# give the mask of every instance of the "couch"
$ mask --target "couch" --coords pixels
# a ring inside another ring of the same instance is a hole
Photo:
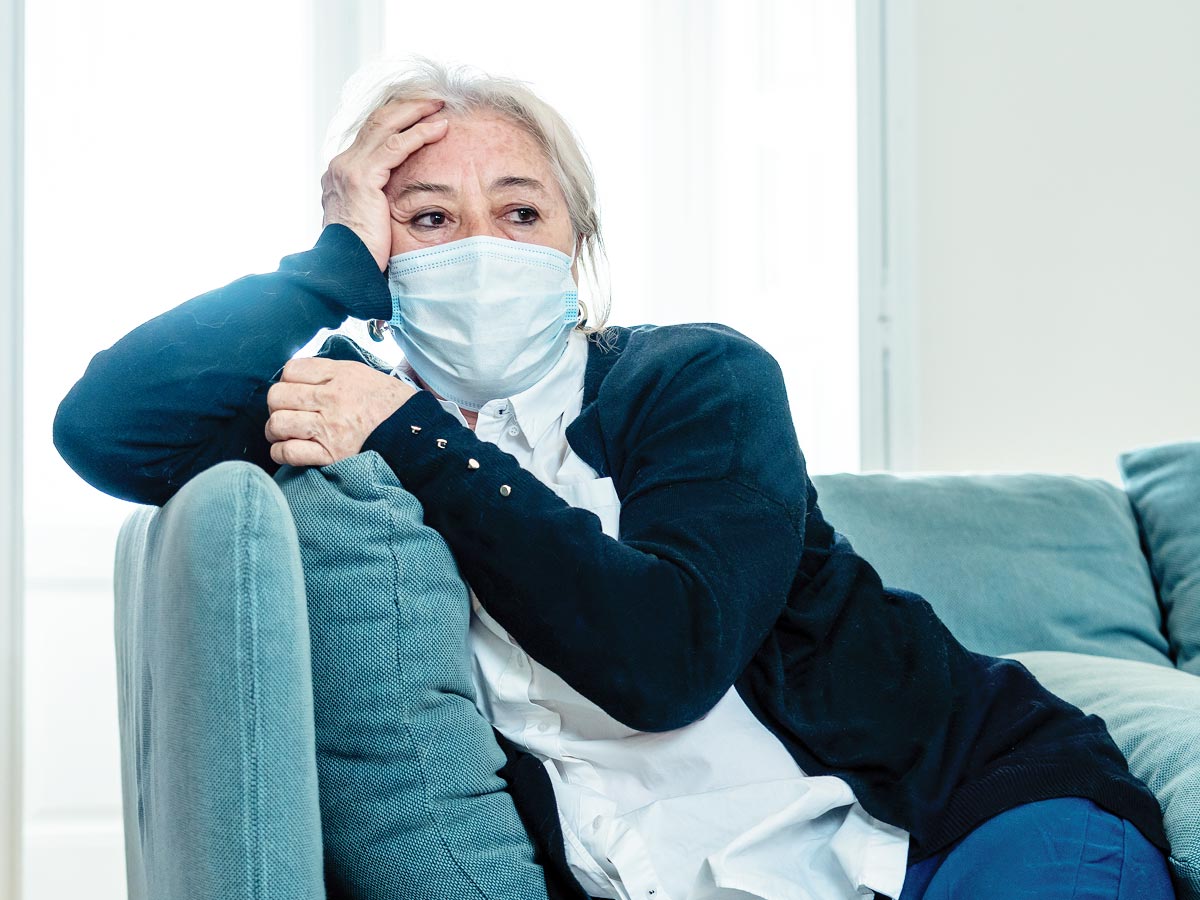
[[[248,464],[229,461],[200,474],[162,507],[139,507],[125,522],[116,547],[115,620],[127,874],[130,898],[325,898],[321,773],[315,753],[325,693],[314,689],[315,654],[297,524],[277,479]],[[1180,897],[1200,900],[1200,605],[1200,441],[1133,450],[1120,458],[1126,489],[1101,480],[1050,474],[832,474],[813,477],[825,516],[890,583],[924,595],[961,641],[973,650],[1018,659],[1053,691],[1104,720],[1134,771],[1159,798],[1172,848],[1170,864]]]

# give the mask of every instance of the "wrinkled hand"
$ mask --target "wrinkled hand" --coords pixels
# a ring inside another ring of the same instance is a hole
[[[400,166],[410,155],[423,146],[441,139],[447,131],[447,119],[430,119],[443,107],[443,101],[393,101],[374,111],[359,131],[350,147],[333,158],[321,180],[324,216],[323,225],[344,224],[356,233],[373,255],[381,271],[386,270],[391,248],[391,221],[388,200],[383,190],[391,178],[392,170]]]
[[[270,413],[264,433],[271,444],[271,458],[277,463],[298,466],[325,466],[359,453],[367,437],[417,391],[398,379],[361,362],[311,357],[288,360],[278,381],[269,388],[266,399]]]

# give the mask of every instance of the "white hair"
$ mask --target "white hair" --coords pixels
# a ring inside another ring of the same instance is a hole
[[[352,123],[339,134],[338,151],[349,145],[371,114],[389,102],[434,99],[444,101],[444,111],[461,114],[485,111],[502,115],[529,134],[545,155],[566,200],[567,209],[580,249],[580,264],[597,305],[595,321],[585,301],[581,298],[583,314],[575,330],[602,336],[611,306],[606,260],[591,166],[577,136],[562,116],[523,82],[512,78],[493,76],[471,66],[448,66],[420,56],[387,62],[387,74],[373,77],[365,90],[354,85],[368,76],[361,72],[347,84],[341,107],[359,110]],[[370,71],[377,71],[381,64],[375,64]],[[334,122],[345,117],[341,112]]]

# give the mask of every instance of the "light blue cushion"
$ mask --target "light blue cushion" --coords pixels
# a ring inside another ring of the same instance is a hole
[[[545,876],[499,771],[506,759],[489,724],[476,709],[468,640],[470,597],[444,538],[424,524],[421,503],[405,489],[373,450],[322,468],[283,467],[275,477],[292,509],[299,535],[309,605],[318,761],[327,882],[331,894],[364,900],[496,898],[546,898]]]
[[[1169,859],[1180,900],[1200,900],[1200,730],[1200,677],[1144,663],[1058,652],[1013,653],[1048,689],[1089,713],[1101,716],[1129,764],[1130,770],[1152,790],[1164,811],[1164,825],[1173,850]]]
[[[1179,668],[1200,676],[1200,440],[1138,449],[1122,454],[1119,459],[1123,477],[1141,527],[1151,567],[1165,612],[1170,647]]]
[[[127,519],[118,540],[115,576],[115,634],[128,896],[134,900],[178,900],[201,897],[228,900],[317,900],[324,897],[308,629],[299,548],[290,513],[276,485],[261,468],[242,462],[226,462],[197,475],[161,508],[141,507]]]
[[[1158,604],[1128,499],[1118,487],[1100,480],[1045,474],[1002,474],[898,476],[880,473],[813,476],[825,518],[875,567],[886,585],[914,591],[927,599],[957,638],[973,650],[992,655],[1028,650],[1060,650],[1133,659],[1170,666]]]

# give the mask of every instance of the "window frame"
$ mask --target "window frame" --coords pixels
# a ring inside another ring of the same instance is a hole
[[[860,457],[862,471],[880,470],[901,471],[915,469],[918,460],[917,317],[919,313],[915,266],[917,246],[915,196],[916,151],[915,104],[914,0],[857,0],[857,21],[859,245]]]
[[[0,591],[0,874],[0,894],[20,898],[22,885],[23,755],[23,599],[24,581],[23,492],[23,237],[24,6],[22,0],[0,0],[0,34],[7,35],[8,65],[0,70],[0,120],[6,127],[0,130],[0,168],[12,201],[5,215],[0,218],[0,272],[8,273],[0,290],[0,324],[4,377],[0,377]]]

